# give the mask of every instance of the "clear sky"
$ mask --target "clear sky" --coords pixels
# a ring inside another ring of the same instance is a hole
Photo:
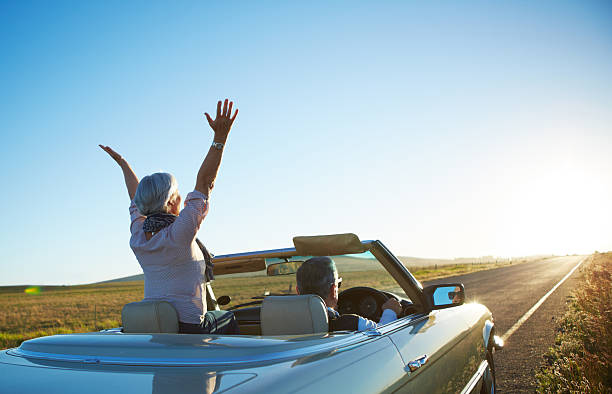
[[[183,196],[194,187],[197,170],[213,138],[202,112],[214,111],[218,98],[232,97],[240,111],[226,149],[209,212],[198,235],[214,254],[291,246],[292,236],[352,232],[364,239],[381,239],[398,255],[426,257],[508,256],[612,251],[612,3],[605,1],[411,2],[407,1],[233,2],[95,1],[13,1],[0,1],[0,155],[3,216],[0,232],[0,285],[90,283],[142,272],[129,247],[129,202],[120,170],[97,145],[108,144],[128,159],[139,177],[161,170],[175,173]]]

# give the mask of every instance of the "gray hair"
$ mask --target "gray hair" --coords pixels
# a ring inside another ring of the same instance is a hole
[[[319,295],[324,301],[329,295],[331,287],[336,281],[338,276],[336,267],[334,261],[329,257],[324,256],[320,257],[314,257],[307,260],[299,267],[296,273],[296,280],[298,289],[300,294],[314,294]]]
[[[141,214],[147,216],[156,213],[166,213],[168,210],[167,204],[170,199],[178,190],[178,185],[174,175],[167,173],[156,173],[144,177],[139,183],[134,198],[134,202]]]

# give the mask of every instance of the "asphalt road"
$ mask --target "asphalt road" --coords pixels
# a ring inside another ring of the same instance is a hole
[[[487,306],[493,314],[497,335],[502,336],[511,327],[586,256],[565,256],[484,271],[426,282],[423,285],[442,283],[462,282],[466,287],[466,302],[476,301]],[[523,325],[506,340],[505,349],[495,354],[498,391],[504,393],[535,392],[535,372],[544,361],[543,356],[554,343],[556,322],[565,312],[567,298],[581,276],[581,265],[562,285],[557,288]]]

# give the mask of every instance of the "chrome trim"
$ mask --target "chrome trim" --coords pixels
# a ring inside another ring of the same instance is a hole
[[[494,324],[491,320],[486,320],[484,325],[483,328],[483,335],[484,345],[487,350],[490,350],[490,345],[491,333],[493,332],[494,328]]]
[[[268,353],[261,355],[244,356],[231,358],[149,358],[106,356],[98,357],[90,355],[71,355],[30,351],[17,348],[6,350],[7,354],[11,356],[53,361],[76,362],[86,364],[113,365],[154,366],[224,366],[242,364],[273,362],[279,362],[309,356],[320,353],[332,351],[336,353],[352,349],[370,340],[375,340],[381,336],[359,335],[363,332],[357,332],[352,334],[347,338],[340,340],[328,345],[318,345],[278,352]],[[117,333],[123,335],[131,334]]]
[[[422,356],[409,362],[408,361],[407,367],[411,373],[414,372],[422,366],[426,364],[428,362],[428,358],[427,354]]]
[[[488,362],[486,360],[482,361],[477,371],[472,377],[465,387],[463,389],[460,394],[465,394],[470,393],[475,389],[477,385],[480,381],[484,374],[488,366]]]
[[[365,336],[370,337],[377,337],[382,335],[382,333],[378,330],[376,328],[372,328],[362,332]]]
[[[422,313],[417,313],[419,314],[415,314],[397,319],[382,326],[378,326],[377,329],[383,334],[390,334],[404,328],[409,325],[412,325],[417,322],[423,320],[427,320],[430,316]]]
[[[236,253],[232,254],[218,255],[214,256],[213,263],[218,262],[231,260],[242,259],[246,257],[268,257],[289,256],[293,256],[297,254],[295,247],[288,248],[284,248],[265,250],[248,252]],[[362,245],[370,245],[376,241],[370,240],[361,240]]]
[[[504,339],[496,335],[494,335],[493,338],[493,346],[496,350],[500,350],[503,349],[504,345]]]
[[[282,248],[280,249],[276,249],[257,251],[237,253],[231,254],[219,255],[215,255],[213,262],[224,260],[232,258],[239,258],[256,256],[268,254],[276,254],[280,253],[284,254],[287,253],[296,252],[295,248]]]

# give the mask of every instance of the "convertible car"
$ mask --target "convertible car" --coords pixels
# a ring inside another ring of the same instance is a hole
[[[491,393],[495,391],[494,351],[503,345],[495,335],[492,315],[484,305],[465,302],[465,291],[461,283],[440,284],[424,288],[398,259],[379,241],[361,241],[354,233],[322,236],[295,237],[291,248],[216,256],[214,262],[216,297],[209,282],[206,287],[209,309],[233,310],[239,325],[241,335],[210,335],[178,334],[177,312],[164,300],[126,304],[122,313],[122,327],[92,333],[57,335],[24,341],[19,347],[0,352],[0,393],[196,393],[251,392],[281,393],[296,392],[372,393],[379,392],[440,393]],[[354,313],[376,321],[381,317],[381,306],[390,296],[400,301],[403,311],[397,320],[366,331],[329,331],[326,307],[318,295],[295,295],[295,273],[300,264],[312,256],[332,256],[343,280],[338,306],[339,313]]]

